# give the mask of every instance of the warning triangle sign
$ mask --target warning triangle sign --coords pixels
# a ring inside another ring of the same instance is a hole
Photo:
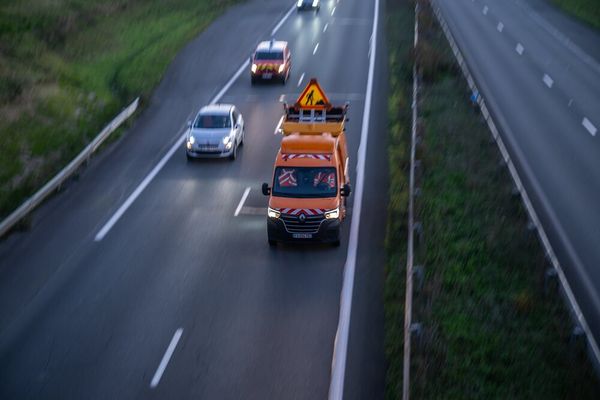
[[[296,104],[298,108],[305,109],[322,109],[330,107],[329,101],[327,97],[315,78],[312,78],[307,85],[302,93],[297,100]]]

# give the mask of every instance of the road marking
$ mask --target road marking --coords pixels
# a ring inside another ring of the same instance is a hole
[[[183,331],[183,327],[176,330],[176,331],[156,371],[149,386],[154,389],[159,383],[164,372],[177,345],[181,337]]]
[[[319,44],[318,42],[314,48],[313,53],[313,55],[315,55],[319,46]]]
[[[341,291],[339,318],[334,344],[331,379],[328,400],[342,400],[343,394],[348,344],[351,311],[359,232],[361,211],[364,183],[364,174],[372,96],[376,55],[376,51],[379,5],[379,0],[374,0],[374,10],[372,50],[372,55],[369,61],[369,67],[361,131],[361,137],[358,151],[356,188],[346,262],[344,267],[342,293]]]
[[[235,211],[234,216],[238,216],[248,196],[251,189],[250,187],[247,187],[244,192],[242,197]]]
[[[568,107],[572,107],[571,106],[573,102],[573,99],[570,99],[568,105]]]
[[[280,29],[283,24],[295,9],[296,8],[296,4],[294,4],[288,11],[271,32],[271,36],[274,36],[276,32]]]
[[[504,28],[504,24],[501,22],[499,22],[497,26],[497,30],[500,32],[502,32]]]
[[[328,27],[328,23],[326,23],[323,29],[323,33],[325,33]]]
[[[285,98],[285,94],[281,94],[279,98],[279,102],[284,102]]]
[[[520,55],[522,55],[524,51],[524,48],[522,44],[521,43],[517,43],[516,48],[515,47],[516,52]]]
[[[284,116],[282,116],[279,121],[274,131],[274,135],[281,133],[281,127],[283,122]]]
[[[301,84],[304,78],[305,74],[304,71],[301,75],[297,85],[299,87]]]
[[[488,11],[488,6],[484,6],[483,11],[482,9],[483,15],[487,15]]]
[[[554,82],[552,78],[549,75],[545,74],[544,74],[543,78],[543,82],[545,83],[548,88],[552,88]]]
[[[331,13],[331,16],[333,16],[336,9],[336,7],[334,6]]]
[[[584,116],[582,123],[582,124],[588,131],[592,136],[595,136],[597,132],[597,128],[592,124],[592,122],[585,117]]]

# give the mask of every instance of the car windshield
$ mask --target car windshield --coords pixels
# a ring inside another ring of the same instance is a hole
[[[205,129],[214,129],[231,128],[231,121],[229,115],[201,115],[195,120],[194,128]]]
[[[337,195],[337,180],[335,168],[329,167],[277,167],[274,176],[273,195],[281,197],[311,198],[334,197]]]
[[[273,51],[269,52],[265,51],[259,51],[255,53],[255,60],[283,60],[283,52],[279,51]]]

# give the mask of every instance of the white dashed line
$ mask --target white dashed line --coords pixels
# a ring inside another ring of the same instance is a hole
[[[335,12],[336,8],[337,7],[333,7],[331,14],[333,16]]]
[[[543,78],[543,82],[545,83],[548,88],[552,88],[554,82],[552,78],[549,75],[545,74],[544,74]]]
[[[568,107],[572,107],[571,106],[573,102],[573,99],[570,99],[568,105]]]
[[[313,51],[313,55],[315,55],[318,49],[319,45],[319,43],[317,43]]]
[[[499,22],[497,26],[497,30],[500,32],[502,32],[504,28],[504,24],[501,22]]]
[[[597,132],[597,128],[593,125],[591,121],[584,117],[582,123],[582,124],[588,131],[592,136],[595,136]]]
[[[328,23],[326,23],[323,29],[323,33],[325,33],[328,27]]]
[[[522,55],[524,51],[524,48],[522,44],[520,43],[518,43],[515,48],[516,52],[520,55]]]
[[[242,197],[235,211],[234,215],[236,218],[239,214],[248,196],[251,189],[250,187],[247,187],[244,192]]]
[[[176,347],[181,337],[183,330],[181,327],[175,333],[167,349],[151,382],[150,387],[155,388],[158,384],[165,370]]]
[[[279,102],[284,102],[285,98],[285,94],[281,94],[279,98]]]
[[[297,86],[299,87],[301,84],[305,76],[305,73],[302,73],[299,79]]]
[[[483,10],[482,11],[483,15],[487,15],[489,9],[488,6],[484,6]]]

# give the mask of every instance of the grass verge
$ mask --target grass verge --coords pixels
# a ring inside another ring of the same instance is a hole
[[[596,0],[551,0],[557,5],[577,17],[595,27],[600,29],[600,1]]]
[[[467,85],[434,17],[425,6],[420,18],[420,45],[416,53],[422,77],[419,112],[422,138],[416,153],[422,167],[417,179],[422,193],[416,200],[416,218],[423,223],[423,235],[416,248],[415,263],[424,265],[425,276],[423,287],[415,292],[413,316],[423,327],[421,335],[413,338],[411,374],[411,397],[416,398],[472,399],[507,398],[600,398],[600,388],[580,343],[570,344],[571,321],[561,296],[555,291],[545,295],[543,277],[547,264],[537,236],[526,229],[527,217],[519,198],[511,196],[512,182],[505,166],[499,164],[499,152],[478,112],[469,106]],[[386,321],[386,351],[388,366],[386,398],[401,398],[402,381],[404,281],[405,268],[407,184],[410,136],[411,67],[415,56],[412,47],[414,19],[414,2],[406,0],[388,0],[387,30],[390,53],[391,94],[389,115],[391,140],[389,153],[391,186],[387,240],[388,259],[385,293]]]
[[[56,1],[36,0],[6,0],[0,6],[0,219],[7,215],[73,158],[120,110],[138,96],[142,96],[142,101],[147,98],[180,48],[200,32],[228,6],[239,0],[60,0]]]

